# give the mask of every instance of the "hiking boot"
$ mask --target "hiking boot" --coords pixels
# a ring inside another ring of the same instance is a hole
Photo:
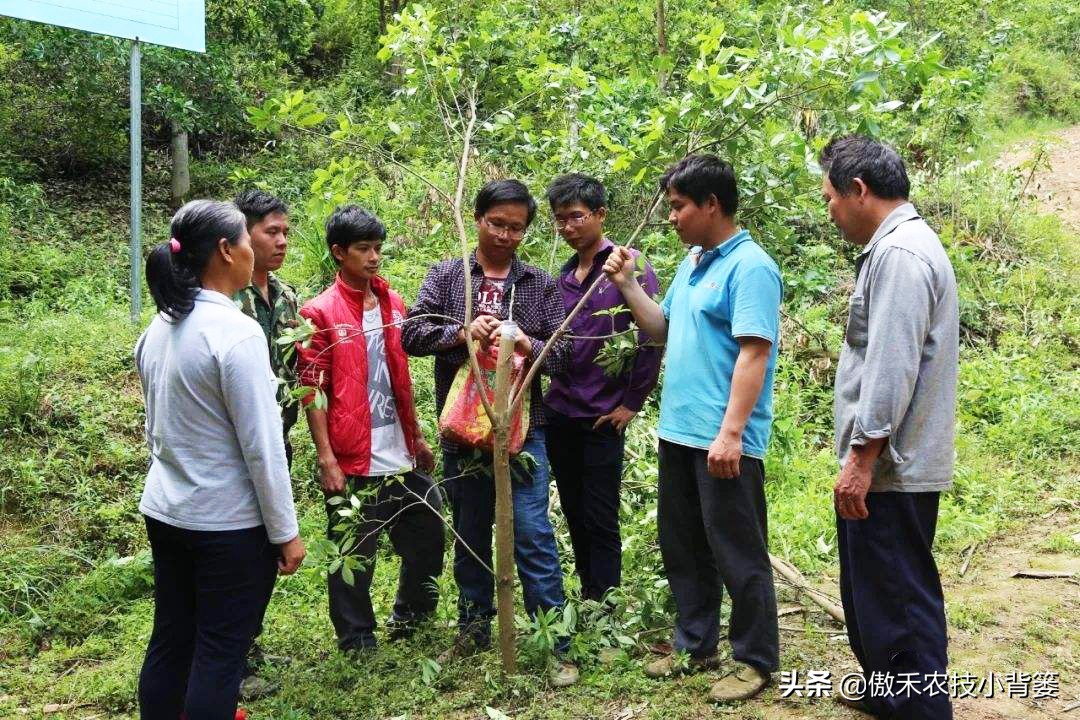
[[[719,657],[715,654],[702,658],[691,657],[685,663],[673,652],[661,658],[647,664],[643,669],[646,676],[657,679],[669,677],[676,674],[692,673],[716,669],[720,666]]]
[[[562,688],[570,686],[578,682],[579,676],[579,672],[577,666],[572,663],[564,661],[560,661],[549,670],[549,680],[553,688]]]
[[[742,663],[736,663],[735,669],[728,675],[713,685],[709,694],[709,698],[712,702],[725,703],[749,699],[757,695],[768,685],[770,675],[762,673],[752,666]]]
[[[255,674],[250,674],[241,681],[239,692],[241,699],[248,701],[255,700],[272,694],[278,689],[278,685],[258,676]]]

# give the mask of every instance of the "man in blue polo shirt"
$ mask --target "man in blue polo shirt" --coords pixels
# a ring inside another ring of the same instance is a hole
[[[710,699],[717,702],[741,701],[759,693],[779,666],[779,649],[776,598],[768,552],[763,462],[772,423],[772,387],[777,351],[782,283],[777,265],[734,221],[739,198],[732,166],[712,155],[690,155],[670,168],[659,181],[670,202],[669,220],[689,251],[660,305],[649,298],[636,279],[631,253],[625,248],[614,249],[603,269],[621,291],[641,329],[656,341],[666,342],[667,368],[660,401],[658,525],[662,559],[676,605],[675,649],[690,654],[690,670],[717,668],[722,587],[732,596],[729,635],[735,667],[710,689]],[[673,655],[650,663],[644,670],[651,677],[670,676],[681,667]]]

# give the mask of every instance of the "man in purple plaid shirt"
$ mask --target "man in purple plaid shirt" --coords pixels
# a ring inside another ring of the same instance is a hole
[[[510,318],[520,326],[516,348],[534,362],[565,317],[563,302],[554,278],[543,271],[520,260],[515,253],[536,213],[537,205],[527,188],[518,180],[498,180],[487,183],[476,196],[474,213],[479,241],[470,261],[475,318],[468,329],[473,339],[485,346],[496,341],[501,320]],[[495,614],[494,577],[463,545],[462,541],[491,568],[495,494],[490,455],[470,463],[475,451],[443,441],[443,464],[454,529],[460,539],[455,544],[454,575],[459,588],[459,634],[452,648],[439,661],[450,661],[490,644],[490,623]],[[539,610],[560,609],[564,603],[562,575],[553,531],[548,515],[549,472],[541,382],[538,373],[532,382],[529,412],[530,427],[522,451],[533,460],[512,462],[515,556],[526,610],[531,617]],[[415,356],[435,355],[435,384],[437,411],[441,413],[456,372],[467,362],[464,321],[465,307],[463,260],[439,262],[429,270],[401,333],[405,351]],[[568,370],[573,346],[569,340],[559,340],[546,357],[540,371],[551,376]],[[572,664],[562,661],[553,668],[551,682],[559,688],[577,681],[578,671]],[[562,638],[557,649],[560,653],[568,647],[568,638]],[[429,314],[445,315],[456,320],[422,317]]]

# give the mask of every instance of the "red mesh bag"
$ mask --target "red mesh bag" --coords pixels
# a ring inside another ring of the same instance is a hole
[[[493,450],[494,436],[493,427],[480,398],[480,391],[484,392],[490,402],[494,405],[494,390],[498,348],[493,342],[486,351],[477,352],[477,360],[482,372],[483,381],[479,386],[468,362],[459,368],[448,394],[439,422],[440,433],[444,439],[460,445],[489,451]],[[509,444],[511,455],[520,452],[529,428],[529,389],[526,389],[523,401],[512,417]],[[516,351],[511,361],[510,387],[516,389],[526,371],[526,357]]]

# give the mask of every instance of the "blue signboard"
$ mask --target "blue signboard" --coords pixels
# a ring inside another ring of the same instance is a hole
[[[205,52],[204,0],[0,0],[0,15],[57,25],[85,31],[200,52]]]

